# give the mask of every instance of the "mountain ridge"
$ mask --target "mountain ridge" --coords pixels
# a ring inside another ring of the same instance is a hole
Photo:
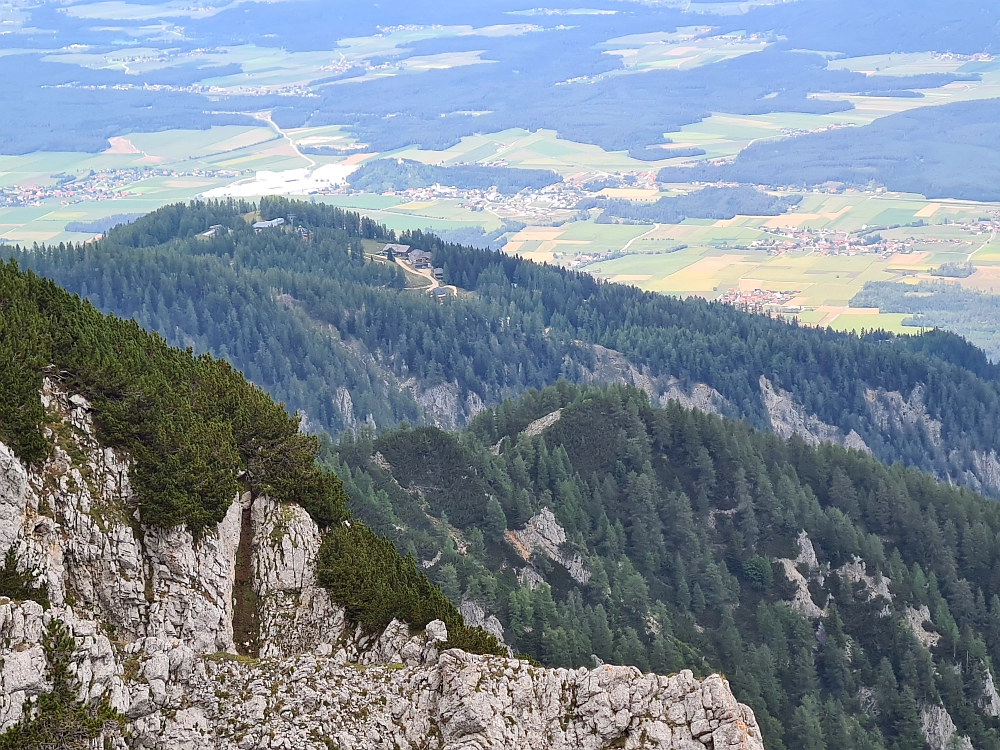
[[[544,388],[561,377],[578,382],[625,382],[649,389],[652,398],[705,388],[718,408],[772,430],[759,378],[788,393],[802,413],[847,435],[855,431],[881,461],[903,462],[992,495],[1000,493],[992,467],[1000,444],[994,425],[1000,418],[999,369],[967,342],[938,330],[915,338],[872,332],[859,336],[797,326],[696,299],[678,300],[497,253],[453,245],[421,232],[395,234],[367,218],[329,206],[267,198],[256,208],[267,217],[294,215],[316,234],[311,243],[285,232],[253,233],[244,218],[254,207],[249,204],[205,203],[167,207],[85,246],[14,249],[18,262],[93,300],[105,311],[137,319],[172,342],[229,359],[255,382],[305,415],[314,429],[338,433],[348,424],[374,423],[377,429],[405,422],[460,427],[480,405],[494,405],[529,388]],[[440,304],[405,286],[399,270],[375,260],[370,252],[391,239],[428,252],[449,283],[461,290],[460,297]],[[906,403],[918,386],[928,419],[940,423],[940,443],[930,449],[921,425],[881,425],[867,392],[898,394]],[[234,231],[209,238],[195,235],[220,222]]]
[[[716,675],[699,682],[688,672],[666,678],[611,665],[591,670],[545,670],[515,659],[471,654],[448,646],[452,637],[442,620],[433,620],[419,633],[397,619],[373,630],[354,624],[316,581],[322,551],[319,528],[302,508],[248,492],[234,499],[222,520],[196,538],[187,528],[157,529],[130,518],[129,458],[97,441],[90,402],[46,380],[41,396],[58,434],[51,458],[27,468],[0,442],[0,515],[4,520],[3,552],[31,579],[47,583],[43,601],[13,600],[0,590],[0,729],[0,747],[57,747],[235,748],[239,747],[504,748],[706,747],[763,750],[752,711],[735,702],[725,680]],[[247,565],[259,626],[254,656],[243,655],[251,644],[240,641],[241,567]],[[95,716],[89,725],[79,717],[88,711]]]

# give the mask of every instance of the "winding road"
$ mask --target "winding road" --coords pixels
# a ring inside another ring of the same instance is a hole
[[[440,287],[449,290],[454,296],[458,297],[458,288],[453,285],[445,285],[440,283],[434,276],[433,269],[417,269],[397,256],[394,261],[404,270],[427,279],[432,283],[428,288],[422,288],[418,291],[424,291],[431,293],[436,289]]]

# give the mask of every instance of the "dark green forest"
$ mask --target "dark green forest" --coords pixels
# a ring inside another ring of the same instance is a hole
[[[248,488],[303,505],[327,532],[317,575],[355,621],[374,629],[399,616],[418,628],[437,617],[449,624],[450,644],[496,654],[502,647],[483,630],[465,627],[456,605],[469,598],[498,615],[511,646],[547,664],[592,665],[595,658],[661,671],[725,671],[738,697],[756,710],[769,748],[899,750],[924,747],[920,711],[941,704],[978,749],[1000,748],[1000,721],[983,710],[988,672],[1000,653],[1000,506],[965,489],[938,483],[916,468],[957,476],[975,462],[972,452],[997,449],[998,370],[981,351],[949,333],[897,338],[879,331],[860,336],[806,328],[699,300],[676,300],[496,253],[453,245],[421,232],[395,234],[365,218],[326,206],[272,199],[261,204],[205,203],[167,207],[85,245],[14,250],[17,261],[91,299],[86,302],[12,261],[0,267],[0,438],[29,463],[49,455],[38,390],[47,372],[92,401],[101,440],[131,452],[137,503],[145,523],[205,528],[220,518],[239,489]],[[642,390],[582,385],[594,363],[594,343],[614,349],[650,372],[713,385],[744,419],[733,421],[671,405],[653,409]],[[772,435],[756,382],[763,373],[822,419],[862,434],[876,456]],[[951,451],[944,466],[916,433],[880,430],[865,407],[867,388],[910,392],[919,385]],[[432,428],[398,382],[405,377],[454,382],[492,404],[458,433]],[[442,304],[408,288],[402,272],[371,253],[389,240],[427,249],[462,294]],[[579,560],[588,576],[573,578],[564,564],[536,552],[526,564],[507,540],[547,507],[568,537],[558,555]],[[347,431],[334,399],[338,385],[348,388],[355,403],[382,403],[381,433],[363,425]],[[313,231],[312,242],[283,229],[253,233],[249,220],[291,215]],[[299,421],[265,392],[307,412],[317,431],[343,432],[339,442],[302,433]],[[790,580],[804,530],[818,558],[797,563],[806,591]],[[530,422],[563,410],[542,434],[522,435]],[[533,588],[518,572],[529,565],[545,582]],[[813,620],[786,604],[795,599],[816,609]],[[1,580],[26,591],[29,582],[8,574]],[[232,230],[200,236],[215,223]]]
[[[719,166],[701,165],[690,168],[669,168],[660,172],[660,179],[671,182],[696,180],[807,187],[833,181],[855,186],[882,185],[891,190],[921,194],[927,197],[961,198],[980,201],[1000,200],[1000,192],[992,175],[1000,164],[996,129],[992,127],[1000,111],[1000,99],[986,99],[911,110],[881,118],[864,127],[849,127],[778,140],[755,142],[742,151],[733,163]],[[971,165],[957,170],[955,164]]]
[[[389,158],[369,161],[348,176],[348,183],[355,189],[379,193],[389,190],[398,191],[441,184],[463,190],[487,190],[494,186],[500,194],[513,194],[527,188],[540,189],[562,181],[560,176],[550,170],[489,167],[474,165],[434,166],[411,160]]]
[[[106,232],[110,229],[121,224],[129,224],[144,215],[140,213],[131,213],[129,214],[116,214],[100,219],[92,221],[70,221],[65,226],[65,231],[69,232],[90,233],[97,234]]]
[[[300,504],[327,533],[321,550],[320,577],[357,622],[372,629],[397,617],[419,628],[439,617],[451,627],[450,642],[475,651],[500,652],[500,646],[486,633],[465,627],[458,612],[414,565],[358,522],[350,523],[342,481],[319,466],[320,439],[299,430],[300,421],[224,361],[169,346],[158,334],[145,332],[133,321],[102,315],[91,304],[11,262],[0,264],[0,438],[25,464],[39,464],[49,457],[52,447],[44,431],[52,419],[38,397],[45,377],[56,379],[62,387],[91,400],[99,440],[106,446],[121,449],[131,457],[130,477],[141,524],[166,527],[184,524],[197,535],[222,519],[240,491],[264,492],[279,502]],[[45,591],[14,570],[9,556],[0,577],[1,596],[43,598]]]
[[[500,617],[510,643],[548,665],[593,665],[595,658],[670,674],[682,668],[725,672],[738,698],[754,708],[769,750],[926,748],[920,724],[921,709],[942,704],[976,748],[1000,748],[1000,720],[984,711],[987,674],[1000,655],[1000,504],[964,490],[937,483],[924,474],[828,444],[816,448],[671,403],[666,409],[652,409],[643,391],[617,386],[601,389],[561,383],[482,413],[460,434],[425,427],[344,437],[326,463],[342,477],[354,512],[404,552],[431,564],[427,573],[453,601],[470,598]],[[505,539],[505,531],[521,529],[541,508],[550,508],[568,536],[561,555],[579,555],[590,575],[585,584],[572,579],[564,566],[536,551],[529,563],[546,581],[532,589],[517,575],[527,564]],[[798,591],[776,559],[796,560],[802,531],[807,534],[818,560],[796,565],[809,582],[804,597],[816,610],[811,620],[789,605]],[[561,409],[560,419],[538,436],[520,434],[531,421]]]
[[[912,314],[902,322],[906,325],[928,328],[940,328],[957,333],[982,349],[993,362],[1000,362],[1000,296],[963,288],[955,282],[922,282],[916,285],[887,282],[869,282],[851,301],[851,307],[877,307],[886,312]]]
[[[801,196],[782,197],[774,196],[749,186],[733,187],[708,187],[677,197],[664,197],[651,204],[640,203],[619,199],[602,200],[596,199],[584,201],[580,208],[600,207],[604,209],[602,215],[597,219],[598,223],[609,223],[612,217],[628,219],[645,223],[679,223],[688,218],[715,219],[730,219],[739,214],[748,215],[773,216],[783,213],[801,201]]]
[[[616,351],[653,376],[674,376],[684,385],[707,382],[729,402],[732,412],[764,430],[771,426],[759,391],[761,374],[792,395],[809,412],[846,433],[856,430],[881,461],[906,463],[959,483],[976,483],[981,472],[976,455],[1000,449],[1000,380],[983,353],[957,337],[940,332],[918,337],[897,337],[881,332],[858,335],[803,327],[698,299],[679,300],[494,252],[452,245],[422,231],[395,235],[370,220],[321,204],[265,199],[257,209],[267,218],[292,214],[316,233],[310,244],[289,231],[254,234],[244,218],[253,206],[209,202],[166,207],[87,245],[14,249],[17,262],[91,300],[95,306],[159,332],[171,343],[224,358],[277,399],[300,411],[313,429],[339,433],[349,423],[373,422],[378,427],[426,420],[405,381],[423,388],[453,382],[463,402],[471,392],[490,405],[531,388],[541,389],[561,378],[582,383],[595,366],[594,344]],[[406,286],[401,271],[368,255],[364,243],[375,249],[390,240],[431,251],[434,263],[464,293],[441,304]],[[942,448],[932,451],[920,433],[882,429],[872,416],[866,398],[869,388],[899,391],[905,398],[920,385],[929,416],[941,422]],[[196,236],[215,223],[233,229],[210,238]],[[341,387],[350,395],[354,414],[345,413]]]

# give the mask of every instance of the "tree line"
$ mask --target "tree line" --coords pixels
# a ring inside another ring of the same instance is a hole
[[[800,326],[697,299],[680,300],[499,253],[454,245],[421,231],[396,234],[359,215],[319,204],[269,199],[259,205],[210,203],[166,207],[85,245],[14,249],[18,262],[90,299],[95,306],[160,332],[171,343],[228,360],[255,383],[303,414],[311,428],[335,434],[365,422],[381,427],[429,420],[415,400],[421,390],[450,382],[462,404],[474,396],[489,406],[531,388],[541,389],[561,378],[580,383],[594,375],[596,344],[615,351],[652,377],[677,377],[682,387],[703,382],[720,392],[735,414],[764,429],[771,424],[758,387],[761,375],[788,392],[810,413],[848,433],[855,429],[883,462],[903,461],[960,484],[981,482],[981,457],[1000,448],[1000,380],[983,354],[957,337],[942,333],[910,337],[871,331],[862,336]],[[401,270],[370,255],[391,240],[429,251],[448,283],[470,292],[440,304],[406,286]],[[898,391],[906,399],[919,385],[929,417],[941,423],[941,444],[930,445],[916,431],[884,431],[868,408],[868,390]],[[289,217],[314,230],[312,243],[289,231],[254,232],[243,216]],[[209,238],[197,235],[216,223],[228,230]]]
[[[428,574],[455,603],[471,598],[499,617],[509,642],[549,666],[593,666],[596,659],[667,673],[690,667],[702,675],[720,669],[757,715],[769,749],[926,748],[919,717],[930,706],[944,706],[976,748],[1000,748],[1000,721],[984,709],[988,676],[1000,657],[1000,506],[969,491],[938,483],[915,470],[881,464],[870,456],[828,444],[812,448],[796,437],[785,441],[746,424],[671,405],[652,409],[644,393],[628,387],[585,388],[564,381],[488,410],[457,434],[426,427],[344,436],[325,460],[343,479],[355,513],[428,569]],[[559,564],[536,552],[527,563],[505,539],[505,532],[521,529],[542,507],[551,509],[568,537],[560,554],[580,556],[590,577],[583,584]],[[818,567],[804,568],[814,620],[789,605],[798,589],[775,559],[798,557],[803,530],[816,552]],[[538,436],[523,435],[526,423],[561,409],[560,419]],[[914,611],[929,612],[925,626],[937,640],[923,640],[909,623]],[[535,587],[519,571],[529,565],[546,580]],[[845,572],[862,564],[869,582]],[[881,579],[890,596],[878,594]]]

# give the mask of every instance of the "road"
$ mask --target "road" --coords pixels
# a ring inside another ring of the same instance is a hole
[[[971,263],[973,256],[985,248],[992,243],[995,237],[996,232],[991,232],[990,238],[982,245],[976,250],[969,254],[966,262]]]
[[[281,137],[286,140],[297,155],[308,162],[310,168],[316,168],[317,162],[305,154],[303,154],[297,145],[273,120],[271,110],[266,111],[242,113],[264,122]]]
[[[425,291],[429,293],[440,287],[444,288],[450,291],[454,296],[458,297],[458,288],[453,285],[445,285],[440,283],[433,275],[433,269],[417,269],[397,256],[395,260],[400,267],[412,273],[427,279],[431,282],[430,286],[419,291]]]
[[[659,229],[661,225],[657,223],[653,228],[643,234],[632,239],[624,246],[622,247],[620,252],[625,253],[635,241],[640,240],[648,236],[653,233]]]

